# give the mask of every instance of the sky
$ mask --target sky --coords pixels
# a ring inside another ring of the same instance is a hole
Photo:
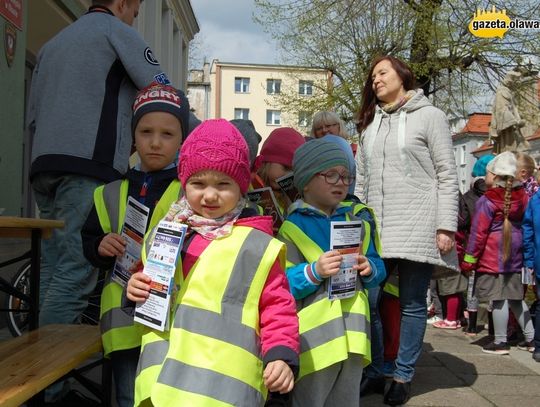
[[[204,57],[209,63],[214,59],[218,59],[223,62],[261,63],[277,63],[277,47],[270,35],[265,33],[260,25],[253,21],[253,15],[255,11],[254,0],[191,0],[191,4],[198,22],[200,30],[196,37],[197,46],[193,56],[201,64]]]

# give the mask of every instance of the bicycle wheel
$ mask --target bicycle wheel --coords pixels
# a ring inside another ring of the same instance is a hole
[[[28,328],[29,318],[29,304],[25,301],[13,295],[8,295],[5,300],[5,307],[10,310],[6,314],[6,324],[11,333],[14,337],[22,335]],[[30,279],[31,267],[30,260],[22,265],[13,277],[11,282],[12,286],[28,296],[30,292]]]
[[[11,310],[6,313],[6,324],[11,333],[14,337],[19,336],[28,330],[29,307],[27,302],[10,294],[5,301],[5,308]],[[103,271],[99,271],[99,277],[95,288],[90,296],[87,307],[81,316],[80,320],[82,324],[95,325],[99,323],[101,293],[103,288],[106,273]],[[31,265],[29,261],[22,265],[12,279],[11,284],[24,294],[29,295],[30,291],[30,283]]]

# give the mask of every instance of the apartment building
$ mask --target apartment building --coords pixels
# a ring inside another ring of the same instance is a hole
[[[190,80],[188,80],[188,95],[192,108],[200,119],[214,118],[237,119],[248,119],[253,122],[258,133],[265,139],[273,129],[286,126],[295,128],[307,135],[310,129],[312,112],[283,106],[285,100],[295,99],[299,102],[325,97],[322,90],[330,86],[330,72],[324,69],[295,66],[235,63],[213,60],[211,64],[205,64],[202,70],[192,70]]]

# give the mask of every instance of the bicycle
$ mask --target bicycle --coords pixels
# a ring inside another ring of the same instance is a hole
[[[29,305],[28,301],[20,296],[10,292],[5,298],[6,324],[9,330],[14,337],[19,336],[28,330],[28,325]],[[105,271],[100,270],[96,286],[89,299],[88,306],[81,316],[81,324],[96,325],[99,323],[100,307],[100,300],[105,278]],[[11,286],[28,298],[30,290],[30,282],[31,266],[30,261],[26,261],[18,270],[11,280]]]

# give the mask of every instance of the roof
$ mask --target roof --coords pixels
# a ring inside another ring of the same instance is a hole
[[[472,133],[489,134],[489,125],[491,121],[491,113],[473,113],[469,115],[469,118],[465,126],[459,133]]]

